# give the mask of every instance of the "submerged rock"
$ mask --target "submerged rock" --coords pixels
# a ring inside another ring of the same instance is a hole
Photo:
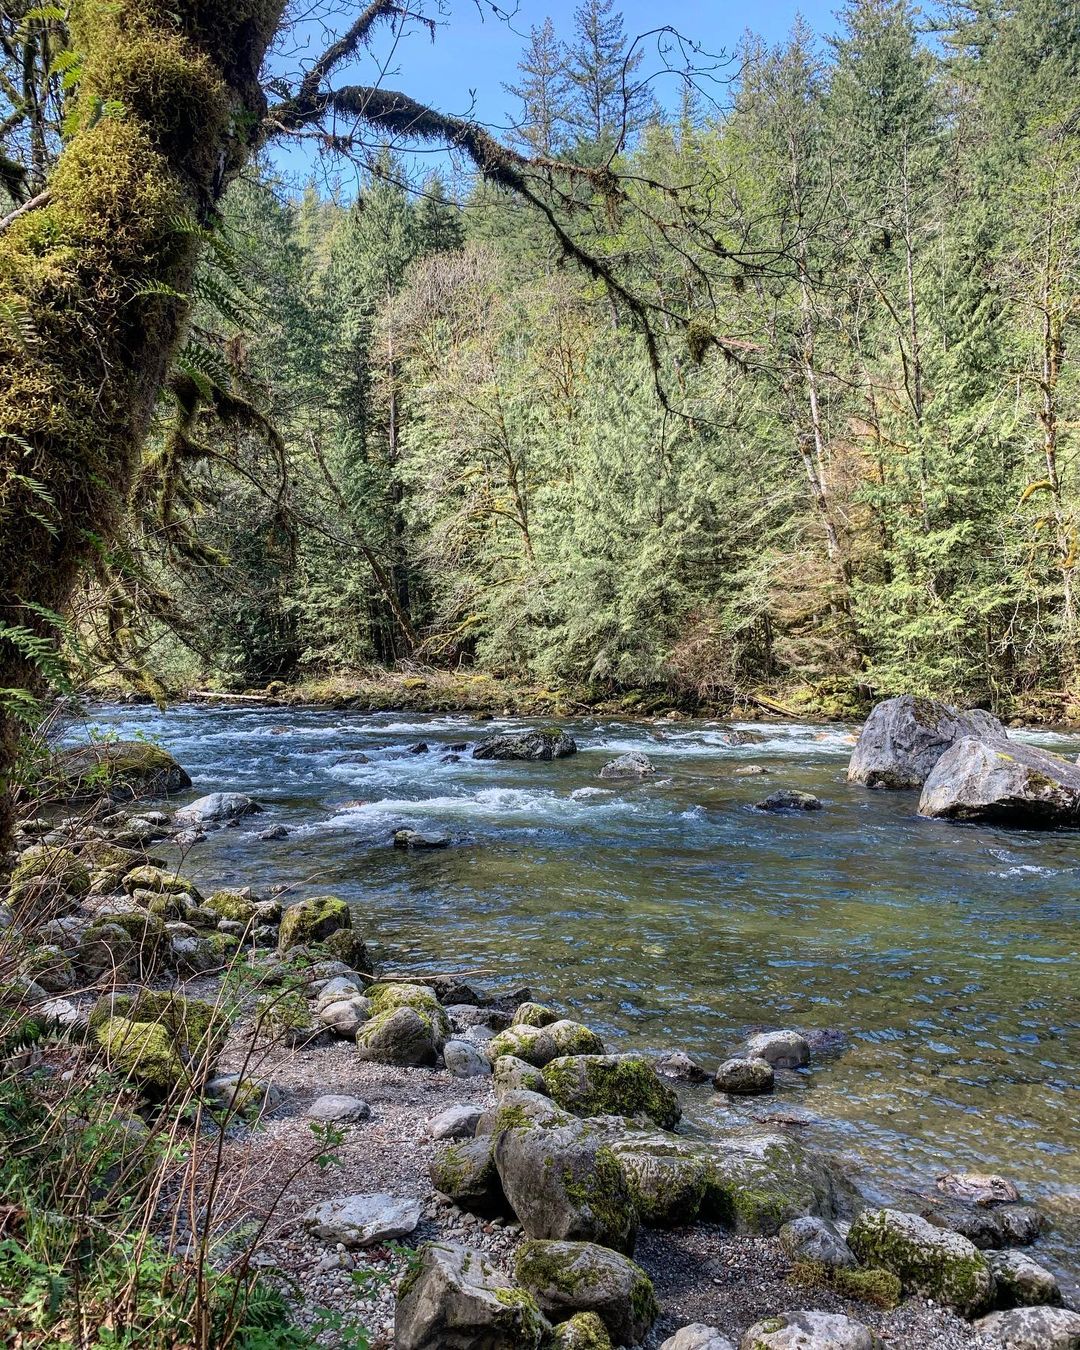
[[[709,1082],[713,1076],[704,1068],[683,1051],[672,1051],[655,1062],[656,1071],[664,1077],[677,1081],[699,1084]]]
[[[916,789],[922,786],[943,754],[960,739],[967,737],[1003,740],[1006,734],[1000,722],[990,714],[978,709],[962,712],[951,706],[933,699],[904,695],[881,702],[873,709],[860,734],[848,767],[847,780],[872,787],[891,789]]]
[[[484,1252],[441,1241],[422,1247],[418,1266],[399,1288],[394,1330],[395,1350],[468,1350],[482,1346],[486,1350],[537,1350],[550,1330],[531,1295],[516,1286],[493,1266]]]
[[[1014,1183],[996,1174],[972,1173],[947,1173],[936,1178],[936,1189],[953,1199],[969,1203],[984,1205],[1019,1202],[1021,1198],[1018,1190]]]
[[[515,1274],[519,1283],[534,1294],[542,1311],[559,1321],[568,1312],[593,1312],[598,1316],[617,1344],[635,1345],[644,1338],[658,1315],[659,1309],[651,1281],[644,1271],[626,1256],[591,1242],[532,1240],[521,1245],[516,1256]]]
[[[986,1309],[992,1297],[993,1279],[988,1263],[982,1254],[970,1241],[956,1233],[934,1227],[918,1215],[887,1209],[862,1211],[855,1220],[848,1235],[848,1244],[860,1262],[892,1272],[899,1278],[904,1294],[922,1294],[966,1316],[972,1316]]]
[[[424,832],[409,828],[402,828],[393,833],[393,844],[396,849],[410,851],[437,850],[449,847],[451,840],[449,835],[441,833],[429,832]]]
[[[1080,827],[1080,766],[1043,750],[1016,742],[984,741],[969,737],[959,740],[941,756],[924,785],[918,808],[920,815],[951,820],[976,821],[1027,828]]]
[[[555,727],[537,731],[495,735],[487,738],[473,748],[472,757],[479,760],[509,760],[548,761],[568,756],[577,752],[577,745],[573,738],[560,728]]]
[[[770,794],[764,799],[756,804],[755,809],[767,812],[800,811],[814,811],[821,810],[823,805],[820,799],[813,794],[791,789],[781,789]]]

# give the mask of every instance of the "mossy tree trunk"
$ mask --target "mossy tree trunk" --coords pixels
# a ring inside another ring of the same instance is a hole
[[[257,73],[281,18],[285,0],[74,0],[72,43],[82,59],[74,127],[48,185],[45,201],[16,217],[0,235],[0,621],[4,631],[42,628],[41,610],[62,611],[83,568],[105,547],[120,517],[170,361],[184,336],[201,226],[211,219],[215,204],[253,149],[265,109]],[[0,690],[32,688],[37,673],[27,643],[0,635]],[[19,731],[10,710],[0,713],[0,784],[4,792],[0,838],[8,829],[7,788]]]

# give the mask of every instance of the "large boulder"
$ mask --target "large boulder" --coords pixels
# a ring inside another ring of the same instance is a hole
[[[59,751],[54,757],[50,768],[49,783],[56,795],[70,801],[90,800],[105,796],[117,801],[170,796],[190,788],[192,784],[189,775],[167,751],[144,741],[111,741],[92,744]]]
[[[926,780],[919,802],[919,814],[927,817],[966,821],[977,821],[1029,828],[1080,827],[1080,766],[1040,749],[1012,741],[990,741],[967,737],[960,739],[943,754]]]
[[[740,1350],[879,1350],[882,1342],[868,1327],[844,1315],[814,1311],[795,1311],[781,1314],[763,1319],[747,1330],[740,1342]]]
[[[542,1311],[558,1322],[575,1312],[593,1312],[598,1315],[617,1344],[633,1345],[642,1341],[658,1315],[659,1309],[651,1281],[644,1271],[626,1256],[590,1242],[534,1240],[523,1243],[516,1256],[515,1274],[519,1283],[534,1294]]]
[[[845,1194],[844,1183],[824,1160],[784,1133],[749,1130],[710,1144],[710,1160],[708,1181],[701,1217],[714,1218],[740,1234],[773,1236],[789,1221],[809,1214],[833,1219]]]
[[[216,792],[201,797],[177,810],[173,816],[174,824],[188,828],[222,824],[242,818],[251,814],[262,812],[263,808],[258,802],[243,794],[231,792]]]
[[[624,1170],[603,1133],[582,1122],[556,1128],[513,1128],[501,1130],[495,1140],[495,1161],[506,1197],[528,1237],[595,1242],[631,1254],[637,1231],[637,1214]]]
[[[378,1013],[360,1027],[356,1038],[358,1058],[384,1064],[403,1066],[435,1065],[439,1050],[439,1039],[432,1020],[412,1007],[401,1007]]]
[[[846,1241],[856,1257],[865,1264],[889,1271],[899,1278],[905,1295],[921,1294],[968,1317],[975,1315],[989,1307],[993,1289],[993,1277],[985,1257],[970,1241],[956,1233],[934,1227],[918,1215],[887,1209],[862,1211],[852,1225]]]
[[[708,1145],[662,1131],[632,1131],[613,1139],[610,1147],[622,1165],[640,1220],[657,1228],[671,1228],[689,1225],[698,1217],[706,1197],[712,1172],[712,1153]]]
[[[485,1253],[445,1242],[422,1247],[418,1265],[399,1287],[394,1332],[395,1350],[498,1350],[537,1350],[550,1329],[531,1295],[513,1284],[492,1265]]]
[[[429,1175],[435,1189],[450,1199],[461,1208],[475,1214],[490,1215],[505,1213],[506,1201],[493,1156],[493,1140],[491,1136],[445,1142],[436,1150],[429,1163]]]
[[[630,1117],[641,1115],[648,1117],[663,1129],[673,1128],[682,1115],[678,1097],[671,1087],[662,1081],[653,1066],[644,1058],[633,1055],[586,1054],[557,1057],[542,1070],[548,1094],[558,1105],[579,1116],[618,1114]]]
[[[554,727],[535,731],[494,735],[486,738],[473,749],[472,758],[480,760],[509,760],[548,761],[572,755],[578,750],[573,738],[560,728]]]
[[[1080,1350],[1080,1313],[1062,1308],[1041,1307],[1019,1309],[994,1313],[978,1321],[975,1328],[982,1334],[985,1343],[997,1350]]]
[[[85,895],[90,890],[91,880],[87,865],[67,848],[43,844],[33,846],[22,853],[11,874],[9,896],[12,906],[31,905],[39,917],[58,907],[65,908]]]
[[[90,1014],[88,1028],[90,1037],[104,1053],[110,1068],[126,1076],[150,1096],[161,1097],[205,1082],[227,1032],[227,1022],[222,1012],[209,1003],[166,992],[144,990],[136,995],[107,995],[100,1000]]]
[[[990,714],[978,709],[963,712],[936,700],[905,695],[881,702],[873,709],[860,734],[848,768],[848,779],[871,787],[891,789],[916,789],[921,787],[945,751],[963,737],[1004,739],[1006,733],[1000,722]]]

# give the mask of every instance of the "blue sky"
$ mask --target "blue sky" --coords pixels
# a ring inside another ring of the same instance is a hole
[[[368,83],[377,79],[376,61],[388,62],[383,85],[400,89],[447,113],[471,115],[498,129],[517,112],[514,99],[503,91],[503,84],[516,82],[516,64],[529,30],[550,15],[560,36],[570,37],[576,0],[520,0],[514,18],[508,23],[493,16],[485,0],[443,0],[428,11],[442,10],[434,43],[418,26],[400,40],[391,53],[386,39],[374,42],[372,53],[346,75],[348,80]],[[818,35],[834,31],[837,0],[758,0],[749,7],[720,0],[672,0],[660,7],[652,0],[623,0],[621,7],[628,36],[635,37],[666,23],[713,55],[732,52],[748,27],[771,43],[782,41],[800,12]],[[673,107],[677,98],[677,81],[669,75],[653,86],[661,101]],[[307,158],[293,151],[275,156],[282,168],[304,175]],[[654,41],[651,50],[646,46],[644,69],[657,70],[659,62]],[[341,186],[349,192],[345,173]]]

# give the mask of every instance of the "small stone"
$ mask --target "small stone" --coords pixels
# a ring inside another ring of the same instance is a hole
[[[657,1060],[655,1066],[658,1073],[665,1077],[678,1081],[693,1083],[704,1083],[710,1080],[711,1074],[683,1051],[674,1051]]]
[[[328,1094],[319,1097],[312,1102],[307,1109],[306,1114],[309,1118],[327,1122],[354,1122],[369,1119],[371,1112],[368,1102],[354,1096],[341,1094]]]
[[[810,1048],[804,1036],[794,1030],[779,1030],[754,1035],[748,1041],[746,1047],[746,1057],[766,1060],[774,1068],[799,1068],[808,1064],[810,1059]]]
[[[329,1027],[338,1036],[348,1039],[354,1038],[362,1025],[370,1019],[372,1007],[369,1001],[365,998],[358,996],[350,999],[331,1002],[321,1007],[318,1014],[320,1021]]]
[[[325,1201],[313,1207],[304,1217],[303,1223],[316,1236],[330,1242],[341,1243],[348,1248],[364,1247],[407,1235],[415,1229],[420,1219],[422,1207],[417,1200],[397,1197],[382,1193],[346,1196]]]
[[[448,1108],[437,1115],[429,1122],[428,1131],[432,1138],[438,1140],[468,1138],[473,1137],[482,1114],[481,1108],[474,1105],[456,1105]]]
[[[739,1350],[879,1350],[881,1343],[878,1337],[866,1326],[844,1315],[810,1311],[788,1312],[764,1319],[753,1326],[743,1335]]]
[[[453,1077],[464,1078],[490,1076],[492,1072],[491,1063],[472,1042],[464,1040],[451,1040],[446,1042],[443,1048],[443,1056],[446,1069]]]
[[[765,1058],[733,1058],[722,1063],[718,1068],[713,1081],[717,1090],[733,1094],[746,1095],[772,1092],[774,1085],[774,1071],[772,1065]]]

